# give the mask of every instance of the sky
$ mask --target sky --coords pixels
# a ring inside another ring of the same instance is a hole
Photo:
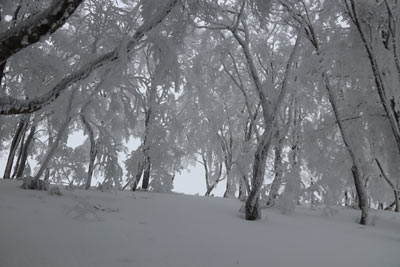
[[[179,174],[177,173],[174,180],[174,185],[173,192],[188,194],[193,195],[205,195],[206,190],[203,165],[198,164],[194,166],[190,166]],[[82,132],[75,132],[69,136],[67,143],[68,146],[73,147],[79,146],[83,143],[86,138]],[[8,154],[7,153],[7,149],[0,154],[0,177],[2,177],[4,172]],[[226,180],[220,182],[217,186],[212,192],[215,196],[223,196],[225,190],[226,184]],[[128,142],[127,146],[130,150],[135,149],[138,145],[138,141],[133,140]],[[120,161],[122,162],[124,159],[124,155],[121,155]]]

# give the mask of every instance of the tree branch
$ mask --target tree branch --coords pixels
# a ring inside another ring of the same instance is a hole
[[[52,34],[58,29],[63,26],[66,21],[74,12],[83,0],[54,0],[52,4],[47,9],[14,27],[0,34],[0,64],[19,51],[39,41],[44,36]]]
[[[70,86],[76,82],[86,78],[95,70],[113,61],[117,60],[120,56],[120,48],[117,48],[112,51],[98,57],[84,65],[81,68],[62,79],[58,84],[45,94],[41,96],[33,98],[30,100],[23,100],[8,96],[0,98],[0,115],[6,115],[28,113],[32,113],[53,102]],[[139,27],[138,29],[130,41],[126,44],[126,52],[129,53],[143,37],[148,32],[158,25],[168,15],[178,2],[177,0],[170,0],[168,4],[154,16],[153,20]]]

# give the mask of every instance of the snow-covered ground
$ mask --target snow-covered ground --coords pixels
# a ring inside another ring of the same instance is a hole
[[[0,267],[72,267],[76,266],[83,267],[156,266],[187,267],[195,266],[218,267],[228,266],[313,267],[400,267],[400,215],[390,212],[372,211],[372,225],[364,227],[355,223],[359,216],[359,212],[354,210],[338,208],[329,217],[323,207],[315,210],[299,206],[294,215],[288,216],[281,215],[278,210],[264,210],[262,220],[254,222],[245,221],[238,212],[241,203],[236,200],[179,195],[142,192],[110,192],[75,190],[61,190],[62,196],[52,195],[42,191],[26,191],[18,188],[19,182],[0,180]]]

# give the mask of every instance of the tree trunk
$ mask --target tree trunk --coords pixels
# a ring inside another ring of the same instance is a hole
[[[247,178],[245,177],[247,176],[242,176],[239,183],[239,197],[238,197],[240,201],[245,201],[247,197],[247,191],[246,182],[245,182]]]
[[[33,122],[31,127],[30,132],[25,142],[25,144],[20,144],[24,146],[23,147],[22,155],[20,164],[16,174],[16,177],[19,178],[23,177],[23,173],[25,169],[26,163],[28,157],[28,153],[32,139],[33,139],[36,129],[36,127],[35,122]]]
[[[226,189],[223,196],[225,198],[235,197],[235,188],[232,177],[231,178],[230,168],[229,168],[227,169],[226,170],[226,175],[227,179],[226,184]]]
[[[3,177],[5,179],[10,179],[11,177],[11,172],[14,160],[15,154],[17,150],[18,146],[23,135],[24,129],[29,121],[29,115],[23,115],[17,127],[17,129],[11,144],[10,150],[5,170]]]
[[[360,172],[360,168],[355,154],[350,143],[350,140],[345,129],[344,125],[337,107],[336,98],[333,90],[331,87],[327,72],[326,70],[323,70],[322,75],[328,95],[328,98],[330,103],[336,120],[343,140],[344,145],[350,156],[352,162],[352,166],[351,170],[357,194],[359,200],[358,204],[362,214],[361,215],[360,224],[364,225],[367,223],[368,211],[368,199],[367,195],[366,190],[363,184]],[[322,58],[320,52],[319,44],[312,25],[311,21],[307,20],[300,16],[300,19],[304,21],[305,25],[304,25],[308,38],[315,49],[316,53],[320,58],[320,62],[322,62]],[[347,0],[345,0],[346,7],[348,7]],[[293,14],[294,16],[298,18],[298,14]]]
[[[287,86],[291,72],[292,65],[294,61],[297,49],[300,44],[302,34],[298,33],[294,47],[287,62],[283,80],[281,86],[281,90],[278,96],[275,104],[272,108],[268,98],[265,94],[259,77],[256,69],[247,43],[244,42],[236,32],[234,32],[234,36],[242,47],[250,70],[251,76],[254,82],[262,106],[265,130],[259,141],[254,159],[253,168],[252,187],[245,204],[246,220],[256,220],[261,218],[261,213],[259,207],[259,195],[264,179],[265,168],[267,156],[275,126],[277,114],[285,96],[286,96]]]
[[[365,47],[373,74],[376,87],[381,103],[389,121],[396,143],[398,150],[400,154],[400,127],[399,123],[396,119],[396,113],[387,97],[387,90],[386,90],[382,75],[379,68],[378,62],[372,47],[363,29],[360,21],[358,16],[354,0],[350,0],[350,6],[347,1],[347,0],[345,2],[347,8],[349,12],[350,17],[357,29],[362,40],[364,47]]]
[[[259,206],[259,195],[264,179],[265,169],[268,152],[272,138],[271,129],[266,129],[263,135],[262,135],[255,154],[253,166],[253,174],[251,186],[251,190],[245,204],[246,220],[256,220],[261,218],[261,212]]]
[[[47,119],[47,123],[48,139],[48,144],[50,147],[53,146],[53,141],[52,128],[49,116]],[[48,182],[50,178],[50,169],[48,166],[45,171],[44,177],[44,181]]]
[[[229,152],[228,155],[225,156],[225,165],[227,181],[226,182],[226,189],[223,196],[225,198],[235,197],[235,187],[234,182],[231,176],[232,159],[231,152]]]
[[[25,143],[26,131],[24,131],[22,138],[21,138],[19,150],[17,161],[14,167],[14,171],[12,177],[14,180],[17,176],[17,172],[19,168],[19,164],[20,165],[23,152],[24,144]]]
[[[131,189],[132,191],[136,191],[138,185],[142,176],[144,169],[144,163],[142,162],[138,162],[138,170],[136,174],[134,183],[133,184]]]
[[[68,102],[66,110],[66,117],[58,132],[53,144],[47,153],[41,166],[34,178],[36,186],[37,185],[39,185],[39,180],[41,176],[42,176],[54,154],[69,124],[72,118],[70,114],[71,113],[72,105],[73,100],[76,89],[74,89],[71,94],[68,100]]]
[[[97,153],[97,147],[95,141],[94,133],[92,128],[90,124],[87,120],[85,116],[81,110],[81,115],[80,115],[82,123],[83,123],[87,131],[89,136],[90,146],[90,151],[89,164],[87,178],[85,188],[86,190],[90,188],[91,184],[92,177],[94,169],[94,165]]]
[[[2,62],[4,63],[0,63],[0,90],[2,90],[3,86],[2,88],[2,83],[4,75],[5,75],[4,73],[7,61]]]
[[[275,154],[274,164],[275,176],[271,186],[271,188],[268,199],[267,204],[267,206],[271,206],[274,205],[275,201],[277,198],[279,189],[282,183],[282,149],[283,145],[284,137],[279,137],[279,132],[278,130],[276,135],[279,139],[278,140],[278,144],[276,145],[274,150]]]
[[[395,185],[388,177],[384,171],[382,166],[377,158],[375,158],[375,161],[377,164],[384,179],[389,185],[392,189],[394,194],[395,201],[394,199],[395,207],[395,212],[400,212],[400,205],[399,196],[399,192]]]
[[[142,187],[143,190],[147,190],[149,186],[150,177],[151,171],[151,158],[147,156],[145,160],[145,165],[143,174]]]
[[[207,189],[205,195],[206,196],[210,196],[211,193],[215,187],[215,184],[210,185],[212,186],[207,187]]]
[[[293,123],[293,138],[291,150],[291,170],[292,176],[291,174],[292,181],[290,181],[290,190],[293,195],[294,201],[294,205],[300,204],[300,192],[302,183],[300,177],[300,149],[301,117],[301,108],[296,106],[296,98],[295,100],[295,107]]]
[[[358,205],[362,213],[361,215],[360,224],[365,225],[367,224],[368,214],[368,199],[366,191],[364,186],[362,182],[362,178],[360,172],[360,168],[356,156],[352,147],[350,143],[350,139],[347,135],[340,113],[339,114],[334,92],[330,85],[329,79],[326,73],[324,71],[323,76],[325,80],[325,85],[328,95],[329,101],[333,110],[344,144],[351,158],[352,162],[352,166],[351,170],[357,194],[359,200]]]

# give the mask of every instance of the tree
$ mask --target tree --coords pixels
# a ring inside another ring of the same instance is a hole
[[[65,77],[60,81],[50,90],[46,93],[28,100],[22,100],[9,96],[0,97],[0,114],[6,115],[26,113],[30,113],[36,111],[49,104],[59,97],[62,92],[63,92],[73,84],[86,78],[95,70],[103,66],[120,58],[120,50],[119,48],[104,54],[82,65],[82,67],[74,71]],[[151,30],[157,25],[169,14],[176,4],[178,0],[171,0],[163,9],[159,10],[153,17],[153,19],[140,26],[136,31],[132,38],[127,42],[124,49],[124,53],[128,53],[131,52],[144,35]]]

